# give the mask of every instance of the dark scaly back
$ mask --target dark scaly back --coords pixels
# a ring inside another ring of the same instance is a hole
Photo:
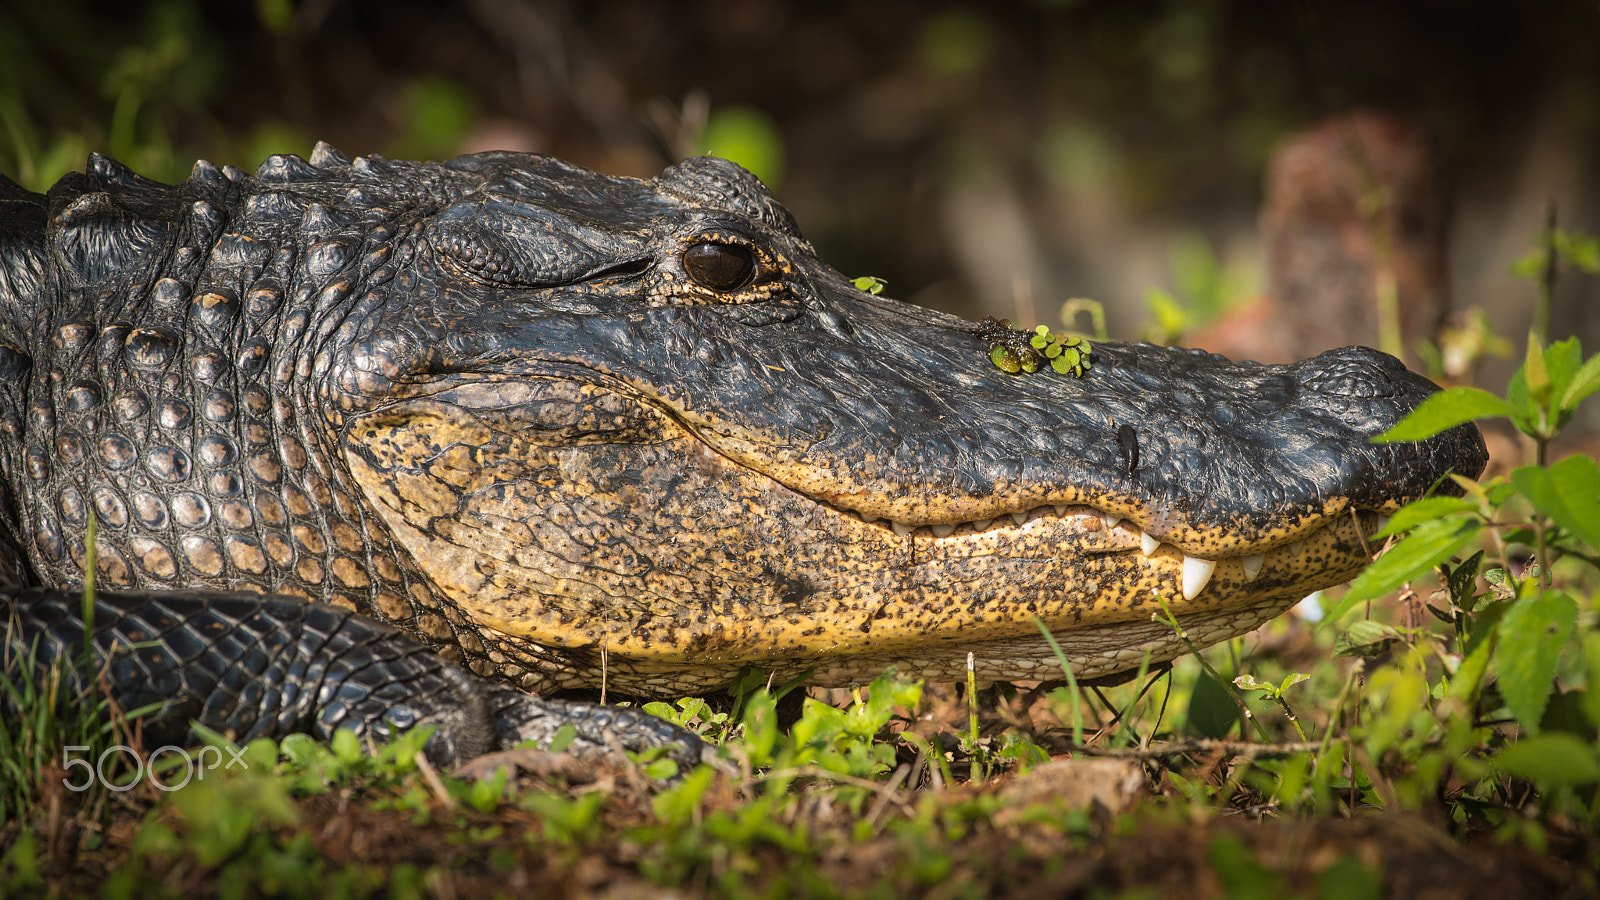
[[[4,240],[0,313],[0,452],[7,486],[0,505],[0,553],[23,582],[64,588],[81,583],[86,563],[85,532],[90,514],[97,520],[98,583],[103,587],[153,590],[207,588],[282,591],[379,614],[452,646],[462,628],[429,605],[427,588],[380,533],[371,535],[353,486],[332,452],[337,416],[325,386],[351,311],[379,309],[412,248],[408,234],[418,218],[477,183],[475,176],[434,165],[348,158],[321,144],[310,159],[273,155],[253,174],[200,161],[187,181],[171,186],[145,179],[105,156],[91,156],[87,173],[67,175],[45,197],[0,185],[0,240]]]
[[[0,585],[29,583],[20,542],[21,537],[19,499],[14,488],[20,473],[23,422],[22,418],[32,360],[24,342],[26,323],[36,315],[45,294],[45,199],[0,174]]]

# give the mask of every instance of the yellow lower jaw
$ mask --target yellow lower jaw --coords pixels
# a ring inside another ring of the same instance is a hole
[[[813,501],[732,462],[686,435],[646,444],[539,445],[436,405],[358,427],[345,457],[372,513],[420,571],[424,583],[479,631],[494,664],[534,649],[585,661],[560,677],[559,686],[599,683],[602,657],[614,686],[647,681],[664,692],[731,678],[741,667],[781,668],[797,660],[825,661],[837,671],[859,671],[865,660],[917,659],[929,673],[973,648],[1033,640],[1036,616],[1057,634],[1093,635],[1104,653],[1124,652],[1122,628],[1147,624],[1161,594],[1180,615],[1235,622],[1350,578],[1365,560],[1354,523],[1342,518],[1303,541],[1298,556],[1286,546],[1264,553],[1252,577],[1244,556],[1199,565],[1168,544],[1143,553],[1143,536],[1127,523],[1108,529],[1103,514],[1041,514],[976,533],[900,533]]]

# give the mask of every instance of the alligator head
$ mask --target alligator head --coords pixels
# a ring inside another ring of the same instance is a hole
[[[607,177],[543,156],[491,152],[434,164],[346,158],[321,145],[309,161],[273,156],[254,177],[201,164],[188,184],[166,189],[97,159],[79,195],[51,192],[54,227],[67,232],[72,205],[159,262],[122,279],[129,300],[84,328],[82,345],[117,323],[115,362],[143,399],[95,420],[100,450],[72,476],[85,497],[108,484],[139,511],[158,493],[163,515],[101,530],[101,556],[127,584],[252,586],[344,602],[393,620],[489,672],[535,689],[599,684],[647,696],[718,687],[752,664],[784,677],[810,669],[826,684],[869,679],[893,662],[908,674],[947,678],[964,671],[969,652],[982,679],[1044,679],[1060,673],[1034,618],[1058,635],[1081,678],[1172,658],[1183,644],[1150,614],[1165,597],[1194,642],[1211,643],[1245,632],[1313,591],[1349,580],[1371,557],[1368,537],[1398,505],[1427,493],[1449,472],[1475,476],[1486,461],[1481,437],[1468,425],[1419,444],[1368,443],[1436,389],[1387,355],[1352,347],[1282,367],[1145,344],[1097,343],[1083,376],[1000,372],[973,323],[865,293],[816,258],[788,213],[744,169],[714,158],[689,159],[652,180]],[[64,530],[59,485],[22,508],[29,549],[44,580],[69,581],[82,550]],[[120,434],[166,493],[106,475]],[[72,372],[37,384],[70,417]],[[108,263],[80,254],[76,277],[90,285]],[[55,345],[87,312],[55,315]],[[233,522],[216,479],[240,498]],[[155,420],[136,435],[124,413]]]

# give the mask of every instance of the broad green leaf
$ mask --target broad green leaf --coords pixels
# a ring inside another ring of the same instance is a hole
[[[1355,854],[1339,859],[1320,872],[1316,877],[1316,896],[1321,900],[1370,900],[1385,896],[1383,880],[1379,875],[1367,867]]]
[[[678,784],[659,793],[652,800],[652,808],[658,820],[670,826],[679,827],[689,824],[698,811],[703,798],[711,786],[716,770],[709,766],[702,766],[695,769]]]
[[[1483,680],[1490,656],[1491,642],[1481,640],[1478,645],[1468,653],[1450,680],[1449,689],[1449,696],[1469,709],[1474,705]]]
[[[1226,688],[1203,671],[1196,679],[1190,700],[1187,719],[1189,731],[1208,737],[1217,738],[1224,737],[1238,720],[1239,710]]]
[[[1476,580],[1484,553],[1481,549],[1450,571],[1447,576],[1451,600],[1459,607],[1470,612],[1475,606],[1475,596]]]
[[[1475,537],[1481,526],[1477,519],[1451,518],[1431,520],[1420,524],[1402,541],[1374,562],[1353,581],[1349,590],[1327,614],[1324,622],[1336,621],[1357,604],[1379,597],[1407,582],[1430,573],[1438,565],[1465,548]]]
[[[1259,900],[1289,896],[1290,892],[1283,876],[1269,869],[1256,859],[1256,855],[1242,839],[1230,833],[1222,832],[1212,839],[1208,854],[1211,865],[1222,888],[1222,895],[1243,900]]]
[[[353,731],[346,729],[338,729],[332,734],[331,745],[335,756],[344,763],[352,763],[362,758],[364,754],[361,747],[359,738]]]
[[[1503,478],[1496,478],[1481,487],[1482,499],[1490,505],[1498,506],[1507,503],[1516,492],[1515,486]],[[1463,489],[1471,492],[1472,488],[1468,485],[1474,485],[1478,483],[1460,484],[1460,475],[1451,477],[1457,481]]]
[[[1400,633],[1391,626],[1369,620],[1362,620],[1354,623],[1334,640],[1333,656],[1375,656],[1384,652],[1394,643],[1402,639]]]
[[[1554,242],[1557,253],[1564,262],[1591,274],[1600,273],[1600,240],[1580,230],[1568,231],[1559,228],[1554,234]]]
[[[1523,370],[1526,386],[1533,400],[1541,406],[1551,391],[1550,375],[1546,366],[1544,352],[1537,335],[1530,332],[1527,345]]]
[[[699,144],[702,152],[738,163],[764,182],[770,188],[775,188],[781,182],[785,167],[785,148],[782,134],[775,120],[763,110],[748,105],[733,105],[715,109],[708,118]]]
[[[1552,694],[1541,721],[1541,733],[1562,732],[1576,735],[1586,740],[1594,741],[1600,734],[1590,722],[1585,709],[1586,690],[1566,690]],[[1562,679],[1566,672],[1558,671],[1557,679]],[[1597,750],[1600,750],[1600,744],[1596,744]]]
[[[302,734],[286,735],[280,745],[281,753],[294,765],[302,767],[308,766],[319,756],[320,745],[308,735]]]
[[[398,158],[435,158],[448,153],[450,147],[460,143],[471,131],[479,118],[480,107],[475,94],[454,78],[435,75],[424,75],[410,80],[404,87],[399,97],[399,112],[404,125],[403,134],[391,150],[397,154],[417,154],[417,156],[402,155]]]
[[[920,700],[920,683],[906,684],[897,679],[892,669],[880,675],[871,685],[865,701],[853,704],[845,717],[844,732],[860,739],[870,739],[891,720],[896,706],[915,707]]]
[[[1572,633],[1577,614],[1577,605],[1571,598],[1559,591],[1549,590],[1518,599],[1509,606],[1500,624],[1500,637],[1495,652],[1501,695],[1517,720],[1531,734],[1537,734],[1549,698],[1560,652]]]
[[[1583,400],[1600,388],[1600,353],[1588,359],[1574,375],[1566,390],[1559,399],[1559,409],[1563,411],[1571,411]]]
[[[549,753],[565,753],[577,737],[577,728],[570,722],[560,726],[550,740],[546,748]]]
[[[1244,690],[1255,690],[1263,692],[1265,696],[1274,699],[1279,699],[1293,685],[1309,680],[1310,675],[1303,673],[1293,673],[1286,677],[1281,684],[1274,684],[1269,681],[1257,681],[1252,675],[1246,674],[1238,676],[1232,682],[1238,687]]]
[[[654,781],[667,781],[679,775],[679,766],[673,759],[663,758],[648,763],[644,768],[645,776]]]
[[[1420,656],[1414,650],[1411,654],[1397,653],[1396,665],[1375,667],[1369,676],[1368,687],[1372,701],[1372,717],[1366,720],[1366,747],[1374,758],[1379,758],[1407,733],[1414,733],[1421,719],[1432,719],[1427,710],[1431,687],[1419,662]]]
[[[771,695],[763,690],[750,696],[745,706],[741,719],[743,730],[743,743],[752,765],[760,766],[769,764],[777,739],[777,727],[776,704]]]
[[[1409,503],[1395,513],[1386,527],[1373,536],[1379,538],[1405,532],[1426,521],[1437,519],[1450,514],[1476,511],[1478,507],[1472,501],[1457,497],[1432,497]]]
[[[1284,678],[1278,687],[1278,695],[1286,692],[1289,687],[1310,680],[1310,674],[1306,673],[1292,673]]]
[[[243,758],[236,761],[230,753],[227,757],[226,768],[253,769],[269,772],[277,762],[279,757],[278,745],[271,738],[259,738],[246,745],[241,755]]]
[[[1551,398],[1557,401],[1563,396],[1579,368],[1582,361],[1582,351],[1578,339],[1574,337],[1563,341],[1557,341],[1544,350],[1544,364],[1548,374],[1551,392]],[[1559,402],[1549,404],[1552,412],[1559,406]]]
[[[1533,434],[1538,420],[1539,405],[1531,397],[1524,367],[1519,367],[1508,382],[1505,399],[1511,410],[1510,418],[1514,426],[1525,433]]]
[[[1512,604],[1503,600],[1498,602],[1490,602],[1481,606],[1471,619],[1468,633],[1463,650],[1469,654],[1477,652],[1480,648],[1498,640],[1501,619]],[[1516,592],[1515,584],[1508,581],[1504,590],[1496,595],[1514,599]],[[1504,570],[1492,570],[1491,574],[1498,572],[1503,574]]]
[[[1593,548],[1600,548],[1600,467],[1593,458],[1585,455],[1573,455],[1548,467],[1524,466],[1513,471],[1511,478],[1518,490],[1553,521]]]
[[[1244,690],[1272,690],[1275,686],[1269,682],[1258,682],[1252,675],[1246,674],[1238,676],[1233,679],[1233,683],[1238,687]]]
[[[1588,784],[1600,779],[1600,759],[1594,746],[1569,733],[1561,732],[1550,732],[1546,734],[1528,737],[1505,749],[1497,758],[1498,765],[1509,773],[1543,785],[1579,785]]]
[[[803,746],[819,741],[827,741],[844,732],[847,726],[847,712],[808,697],[804,703],[802,718],[791,727],[791,735],[797,745]]]
[[[1584,636],[1583,644],[1587,673],[1587,684],[1582,698],[1584,711],[1591,725],[1600,728],[1600,632],[1590,631]]]
[[[678,722],[678,710],[664,702],[654,701],[643,704],[644,711],[659,718],[665,719],[669,721]]]
[[[1431,395],[1401,421],[1384,433],[1371,439],[1373,443],[1384,443],[1421,440],[1440,433],[1459,424],[1481,418],[1511,415],[1513,410],[1504,400],[1484,390],[1468,387],[1453,387]]]
[[[1514,261],[1511,267],[1512,273],[1518,277],[1533,281],[1537,281],[1540,277],[1545,266],[1548,254],[1546,248],[1541,246],[1529,250],[1521,257]]]
[[[1163,335],[1177,336],[1183,334],[1188,320],[1188,315],[1181,305],[1166,291],[1152,287],[1145,294],[1145,303],[1157,320],[1157,326]]]

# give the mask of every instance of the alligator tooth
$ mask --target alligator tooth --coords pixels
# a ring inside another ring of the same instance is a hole
[[[1287,547],[1291,556],[1299,556],[1302,552],[1304,548],[1304,541],[1295,541],[1288,544]]]
[[[929,526],[931,530],[936,537],[946,537],[952,534],[956,526],[952,524],[934,524]]]
[[[858,512],[857,514],[863,522],[870,524],[879,520],[878,516],[866,513]]]
[[[1303,598],[1294,608],[1295,612],[1303,619],[1310,622],[1318,622],[1323,616],[1321,601],[1322,591],[1316,591]]]
[[[1028,519],[1028,512],[1024,511],[1022,512],[1014,512],[1010,514],[1010,517],[1015,524],[1019,526],[1025,524]]]
[[[911,525],[897,521],[892,521],[892,527],[896,534],[905,537],[909,537],[916,528]]]
[[[1386,528],[1391,520],[1391,516],[1382,514],[1378,514],[1374,520],[1373,533],[1379,532]]]
[[[1058,517],[1065,517],[1068,509],[1068,505],[1062,504],[1057,504],[1052,508]]]
[[[1141,533],[1141,548],[1144,555],[1149,556],[1153,555],[1159,547],[1161,542],[1153,536],[1148,533]]]
[[[1182,565],[1182,592],[1184,599],[1191,600],[1201,592],[1208,583],[1211,578],[1216,566],[1216,561],[1190,557],[1185,554]]]
[[[1122,521],[1121,517],[1109,512],[1104,512],[1101,514],[1105,524],[1105,530],[1109,532],[1115,528]]]
[[[975,531],[981,532],[987,530],[992,523],[993,519],[980,519],[972,522],[972,526]]]
[[[1252,581],[1256,578],[1264,562],[1265,554],[1254,554],[1240,558],[1246,582]]]

